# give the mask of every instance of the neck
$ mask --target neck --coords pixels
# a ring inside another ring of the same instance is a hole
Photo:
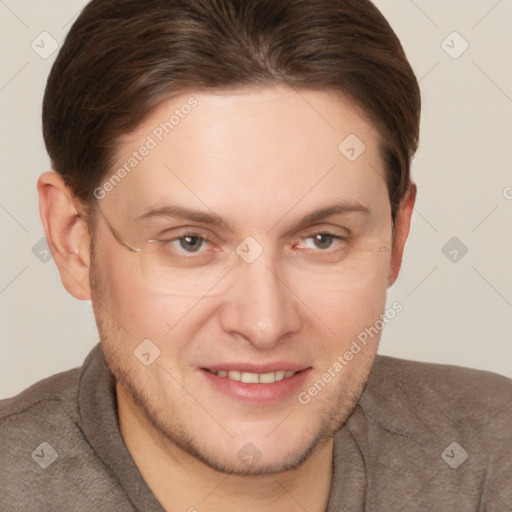
[[[290,511],[305,510],[309,512],[324,512],[327,506],[331,484],[333,439],[328,439],[319,444],[307,461],[294,470],[270,475],[238,475],[221,473],[207,466],[196,458],[181,449],[161,434],[151,423],[118,382],[116,386],[120,429],[128,449],[145,481],[165,510],[170,511],[180,510],[194,512],[225,512],[227,503],[231,510],[249,510],[253,512],[275,510],[286,512]]]

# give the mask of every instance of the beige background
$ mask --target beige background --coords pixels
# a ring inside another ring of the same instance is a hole
[[[421,146],[413,164],[413,176],[420,189],[401,276],[389,294],[389,305],[398,300],[404,309],[384,330],[380,353],[406,358],[480,368],[512,377],[512,346],[510,328],[512,313],[512,73],[510,50],[512,46],[512,0],[479,0],[377,0],[377,4],[399,36],[422,86],[423,110]],[[0,220],[2,243],[0,274],[0,398],[11,396],[41,378],[78,365],[98,339],[90,304],[73,299],[63,288],[53,261],[43,263],[33,254],[33,247],[44,237],[38,214],[35,179],[50,166],[40,131],[41,102],[47,75],[56,54],[40,56],[31,46],[33,40],[39,53],[50,51],[52,38],[60,45],[73,20],[86,2],[79,0],[1,0],[0,5],[0,49],[2,57],[0,72],[0,130],[2,186],[0,190]],[[463,258],[459,247],[442,248],[455,236],[469,249]]]

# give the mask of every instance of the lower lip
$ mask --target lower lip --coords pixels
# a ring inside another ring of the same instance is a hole
[[[207,370],[201,369],[201,371],[214,388],[220,391],[229,397],[248,404],[258,405],[267,404],[275,404],[297,393],[303,384],[310,370],[309,368],[299,372],[288,378],[268,384],[249,384],[233,380],[226,377],[220,377]]]

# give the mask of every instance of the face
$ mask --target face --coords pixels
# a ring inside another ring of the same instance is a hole
[[[361,333],[378,322],[383,314],[390,271],[392,239],[391,212],[376,132],[348,100],[327,91],[267,87],[227,92],[182,94],[160,105],[142,125],[120,143],[111,176],[97,192],[99,211],[94,241],[91,282],[94,308],[106,358],[121,387],[166,439],[217,470],[242,473],[276,472],[299,466],[319,444],[327,441],[347,420],[359,399],[375,357],[379,335],[353,345]]]

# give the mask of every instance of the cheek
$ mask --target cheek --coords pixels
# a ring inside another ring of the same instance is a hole
[[[179,297],[172,296],[164,298],[153,293],[150,287],[141,274],[137,259],[137,254],[104,250],[97,253],[95,260],[95,270],[97,284],[95,288],[101,315],[109,318],[124,332],[123,337],[129,333],[130,339],[134,342],[147,338],[160,341],[184,313],[187,304]]]
[[[301,295],[301,299],[316,316],[316,320],[312,320],[315,326],[317,338],[319,331],[327,333],[327,337],[322,337],[324,348],[328,346],[337,351],[341,350],[346,347],[363,332],[375,324],[385,309],[387,288],[386,283],[386,272],[382,272],[350,286],[346,286],[339,290],[331,290],[327,293],[317,294],[310,293]]]
[[[173,295],[164,296],[151,293],[150,287],[142,287],[121,277],[112,282],[112,305],[119,318],[133,336],[140,339],[149,338],[160,346],[169,345],[169,341],[174,339],[179,331],[183,331],[189,314],[197,300]]]
[[[386,262],[382,261],[377,265],[361,272],[356,279],[351,277],[346,281],[342,279],[331,279],[331,285],[320,289],[310,286],[294,285],[298,295],[309,305],[315,305],[315,311],[322,313],[336,314],[336,311],[345,312],[371,310],[373,305],[381,303],[386,297],[389,266],[389,257]]]

